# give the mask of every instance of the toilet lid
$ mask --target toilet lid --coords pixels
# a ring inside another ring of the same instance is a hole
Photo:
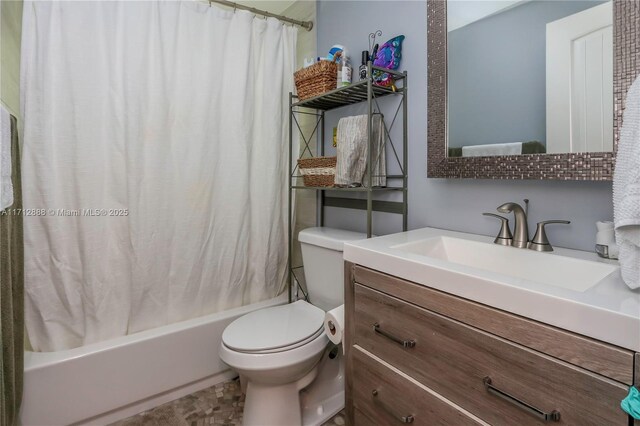
[[[317,335],[319,330],[323,328],[325,314],[323,310],[304,301],[297,301],[290,304],[262,309],[252,312],[235,320],[224,330],[222,338],[224,344],[231,349],[244,352],[256,352],[288,347]]]

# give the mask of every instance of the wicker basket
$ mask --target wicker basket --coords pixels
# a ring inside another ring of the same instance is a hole
[[[304,185],[310,187],[333,187],[335,182],[335,176],[337,157],[317,157],[297,160],[304,181]]]
[[[294,79],[297,91],[298,99],[301,101],[320,95],[331,90],[336,89],[337,81],[337,64],[331,61],[326,60],[322,60],[310,66],[294,72]]]

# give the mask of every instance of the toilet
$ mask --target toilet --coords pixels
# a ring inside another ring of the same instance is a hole
[[[246,390],[243,420],[243,425],[311,425],[320,424],[344,407],[344,369],[340,350],[333,350],[323,328],[325,312],[344,303],[344,267],[342,252],[344,242],[363,239],[366,234],[322,227],[304,229],[297,237],[301,244],[309,302],[301,300],[288,304],[258,310],[237,319],[227,326],[223,333],[220,354],[221,359],[239,374]]]

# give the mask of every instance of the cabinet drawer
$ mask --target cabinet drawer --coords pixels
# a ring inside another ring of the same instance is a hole
[[[416,425],[442,426],[449,425],[463,426],[484,424],[476,421],[460,410],[455,406],[412,382],[375,359],[356,348],[352,348],[354,360],[357,367],[354,372],[354,390],[355,426],[361,426],[379,425],[390,426],[397,424],[410,423]]]
[[[481,330],[585,369],[628,385],[633,384],[634,351],[624,349],[526,318],[468,300],[431,288],[359,266],[353,266],[354,280],[366,286]]]
[[[532,425],[545,423],[541,415],[559,412],[557,424],[574,425],[628,425],[628,417],[619,407],[620,400],[626,395],[627,386],[539,353],[366,287],[355,284],[355,330],[353,342],[485,421],[495,425]]]

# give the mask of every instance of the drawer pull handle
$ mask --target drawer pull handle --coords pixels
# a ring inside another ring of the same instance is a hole
[[[380,325],[376,322],[373,326],[373,331],[393,341],[406,348],[412,348],[416,346],[416,341],[412,339],[407,340],[398,338],[387,332],[380,329]]]
[[[499,397],[526,411],[544,421],[560,422],[560,412],[554,410],[549,413],[541,410],[509,394],[499,389],[492,385],[492,379],[488,376],[483,378],[483,383],[487,391],[491,394]]]
[[[374,389],[372,392],[373,397],[377,404],[378,405],[394,417],[395,417],[401,422],[406,424],[408,423],[412,423],[414,420],[414,416],[410,414],[410,415],[403,416],[394,414],[386,405],[378,398],[378,390]]]

